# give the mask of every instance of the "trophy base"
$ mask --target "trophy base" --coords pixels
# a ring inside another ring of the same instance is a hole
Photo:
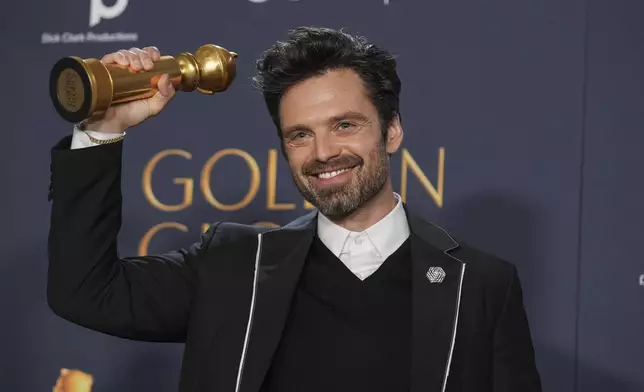
[[[49,89],[50,97],[55,109],[62,118],[70,122],[77,123],[91,116],[93,110],[94,92],[92,88],[93,83],[90,78],[90,72],[87,68],[82,59],[71,57],[65,57],[56,62],[52,69],[50,74]]]

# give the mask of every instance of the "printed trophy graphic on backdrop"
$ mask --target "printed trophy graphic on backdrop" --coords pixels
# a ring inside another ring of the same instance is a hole
[[[91,392],[94,381],[94,377],[90,374],[76,369],[71,370],[69,369],[61,369],[60,374],[51,392]]]
[[[187,52],[174,56],[162,56],[151,71],[135,71],[128,67],[115,64],[104,64],[97,58],[82,59],[72,56],[62,58],[56,62],[51,71],[49,84],[50,96],[55,108],[62,118],[71,122],[79,122],[89,117],[99,115],[113,105],[153,96],[157,90],[156,86],[159,79],[163,74],[168,74],[177,91],[189,92],[196,90],[205,94],[213,94],[227,89],[236,76],[236,53],[216,45],[206,44],[197,49],[194,55]]]

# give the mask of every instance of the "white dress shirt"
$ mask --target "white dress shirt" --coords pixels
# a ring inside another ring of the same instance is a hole
[[[396,251],[409,237],[410,231],[404,209],[399,195],[394,193],[397,203],[393,210],[374,225],[361,232],[350,231],[334,223],[322,214],[318,214],[318,235],[320,239],[329,250],[345,264],[348,269],[360,279],[364,280],[376,271],[388,257]],[[96,146],[97,144],[91,141],[84,132],[75,128],[72,139],[71,148],[75,149]],[[116,134],[91,131],[85,131],[97,139],[109,139],[117,137],[122,134]]]
[[[399,194],[394,194],[397,200],[397,204],[392,211],[374,225],[361,232],[350,231],[334,223],[322,214],[318,214],[318,236],[328,249],[346,265],[359,279],[363,280],[375,272],[389,256],[395,252],[407,239],[410,233],[406,215]]]

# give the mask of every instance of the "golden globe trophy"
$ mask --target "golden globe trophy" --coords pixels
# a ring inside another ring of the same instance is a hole
[[[157,93],[157,82],[163,74],[168,74],[172,83],[177,91],[189,92],[196,90],[205,94],[213,94],[227,89],[236,76],[236,54],[216,45],[209,44],[201,46],[194,54],[185,52],[175,56],[161,56],[160,60],[156,61],[152,70],[135,71],[129,67],[116,64],[104,64],[97,58],[82,59],[74,56],[60,58],[53,67],[50,74],[50,97],[56,110],[64,120],[75,123],[103,113],[110,107],[117,104],[150,97]]]

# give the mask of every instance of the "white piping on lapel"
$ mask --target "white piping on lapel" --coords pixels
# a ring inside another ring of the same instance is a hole
[[[247,353],[249,340],[255,308],[256,297],[257,293],[258,275],[261,255],[262,239],[262,233],[258,233],[258,245],[256,253],[254,272],[253,289],[248,321],[244,343],[239,365],[237,378],[235,392],[239,392],[241,384],[243,370]]]
[[[466,267],[466,263],[448,253],[459,246],[458,242],[444,229],[438,225],[434,225],[441,230],[454,242],[454,246],[444,251],[444,254],[462,264],[457,297],[456,311],[449,354],[447,362],[445,374],[441,391],[446,392],[447,384],[451,366],[456,337],[459,318],[462,288],[463,284],[465,271]]]
[[[456,310],[455,314],[455,318],[450,347],[449,355],[446,368],[443,384],[441,391],[445,392],[447,387],[447,383],[449,375],[455,342],[458,324],[460,307],[461,299],[462,288],[466,264],[454,257],[451,257],[461,262],[462,264],[459,286],[458,291]]]

